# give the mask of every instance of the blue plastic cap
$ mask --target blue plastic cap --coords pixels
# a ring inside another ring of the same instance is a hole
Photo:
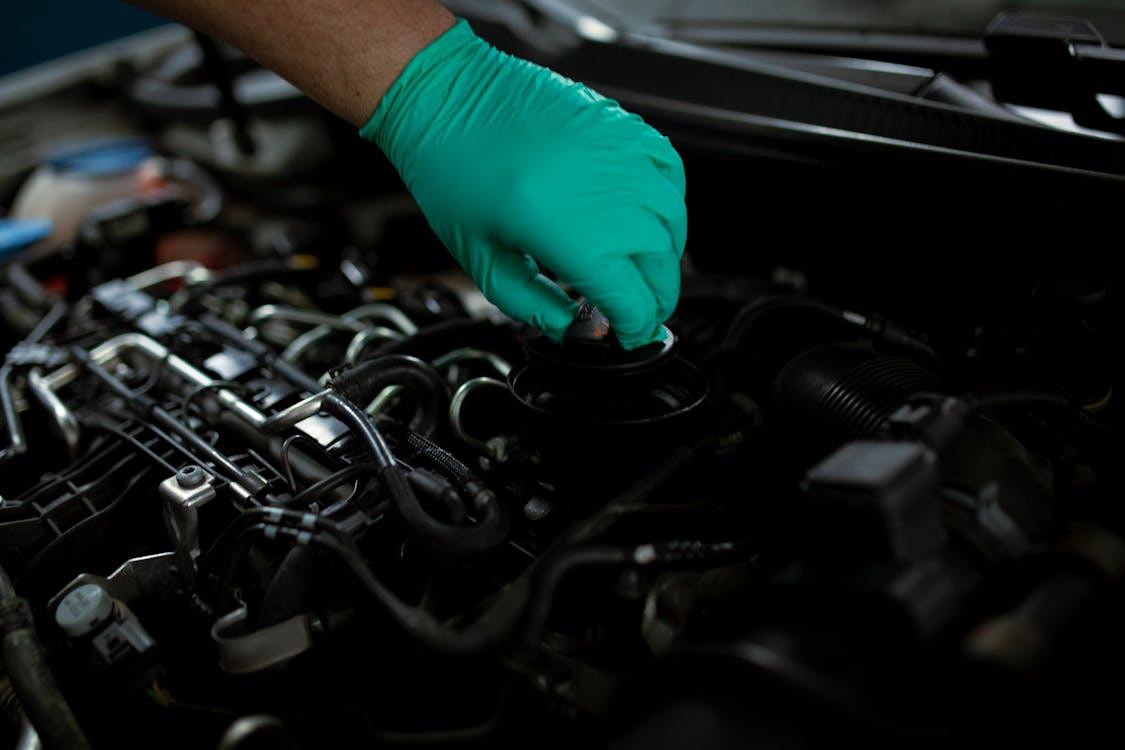
[[[52,222],[47,219],[33,218],[29,219],[0,219],[0,259],[6,258],[34,243],[46,238],[51,234],[53,227]]]
[[[92,141],[65,148],[55,152],[48,157],[47,161],[53,168],[66,173],[93,177],[117,175],[134,170],[146,158],[152,154],[151,148],[145,141],[135,138],[116,138]]]

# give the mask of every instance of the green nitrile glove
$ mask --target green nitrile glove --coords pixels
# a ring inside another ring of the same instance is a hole
[[[377,143],[396,167],[436,234],[494,304],[510,317],[528,322],[558,341],[573,318],[577,307],[557,285],[541,274],[536,262],[555,274],[559,281],[579,291],[606,315],[626,349],[658,340],[660,324],[671,314],[679,298],[679,262],[686,240],[685,178],[681,159],[666,138],[612,101],[549,70],[501,52],[486,43],[462,20],[415,56],[359,133]]]

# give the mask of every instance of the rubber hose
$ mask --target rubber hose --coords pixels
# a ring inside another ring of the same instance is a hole
[[[476,525],[465,527],[447,524],[429,515],[419,503],[403,471],[396,466],[379,475],[390,495],[400,516],[412,531],[441,551],[452,554],[471,554],[483,552],[497,547],[506,539],[508,530],[508,517],[499,501],[493,495],[490,503],[486,502],[476,509],[484,514]]]
[[[39,736],[44,748],[48,750],[88,750],[90,745],[49,669],[42,647],[32,627],[30,612],[25,600],[9,597],[2,602],[4,631],[2,646],[2,662],[26,715]]]
[[[332,389],[354,403],[365,404],[374,399],[384,388],[397,385],[409,388],[419,395],[417,412],[410,424],[411,430],[430,436],[448,410],[449,396],[445,382],[433,366],[418,358],[405,355],[389,355],[366,361],[336,376],[331,382]]]
[[[432,467],[453,479],[463,491],[469,495],[471,504],[475,508],[484,508],[495,500],[495,496],[472,470],[453,455],[426,437],[407,429],[405,438],[407,445],[417,457],[425,461]]]
[[[364,445],[373,462],[380,468],[379,476],[399,516],[409,529],[437,549],[447,553],[464,554],[479,552],[495,547],[503,541],[507,533],[507,517],[497,498],[490,492],[484,493],[478,510],[484,516],[476,526],[464,527],[446,524],[430,516],[421,505],[403,471],[398,465],[386,441],[369,415],[353,403],[335,393],[325,397],[322,407],[325,412],[343,422]]]

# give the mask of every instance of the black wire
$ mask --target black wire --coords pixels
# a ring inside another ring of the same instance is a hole
[[[294,493],[297,493],[296,482],[289,461],[288,454],[290,448],[294,442],[303,436],[298,435],[293,435],[285,439],[280,450],[280,459],[282,466],[290,491]]]
[[[28,343],[37,343],[50,332],[51,329],[61,320],[67,309],[67,304],[61,301],[54,304],[26,337],[24,341]]]
[[[844,310],[808,297],[770,294],[757,297],[746,304],[736,313],[723,338],[720,347],[724,351],[730,351],[739,347],[751,328],[771,313],[783,310],[805,311],[815,313],[824,318],[864,332],[885,344],[905,350],[921,357],[940,369],[944,369],[944,363],[939,353],[928,344],[888,321],[865,315],[860,319],[854,319]]]
[[[286,438],[281,447],[280,452],[280,460],[291,491],[295,493],[298,491],[289,458],[289,451],[294,442],[302,440],[312,444],[316,450],[320,450],[320,444],[305,435],[297,434]]]
[[[631,510],[693,462],[713,442],[705,441],[671,455],[653,475],[633,485],[594,517],[582,521],[557,538],[544,554],[498,593],[480,615],[466,627],[456,629],[435,619],[431,613],[405,603],[372,572],[352,538],[323,516],[271,508],[248,511],[222,531],[200,563],[201,580],[220,558],[227,559],[218,595],[222,596],[234,573],[227,574],[260,535],[271,525],[278,530],[272,536],[298,543],[298,535],[305,534],[303,542],[317,545],[335,554],[377,602],[381,604],[404,631],[428,647],[444,653],[476,653],[497,646],[514,631],[535,595],[534,611],[523,632],[530,637],[549,612],[555,588],[568,571],[583,565],[628,563],[633,548],[604,546],[590,547],[584,544],[623,516],[622,508]],[[681,551],[657,553],[657,559],[690,559]],[[730,552],[720,545],[714,545],[715,551]]]
[[[379,428],[368,414],[351,401],[336,393],[330,393],[322,400],[322,407],[325,412],[343,422],[362,444],[371,460],[379,467],[379,478],[394,504],[397,514],[410,530],[441,554],[450,555],[476,554],[493,549],[503,543],[507,537],[509,521],[506,509],[493,492],[482,485],[471,492],[474,506],[482,515],[479,522],[471,526],[451,525],[432,516],[422,505]]]
[[[294,524],[306,524],[316,528],[338,530],[337,524],[329,519],[318,517],[313,514],[272,506],[268,508],[253,508],[245,511],[220,531],[215,540],[203,555],[199,558],[198,577],[199,581],[206,581],[222,560],[229,558],[230,554],[228,550],[245,529],[257,525],[264,527],[267,520],[275,523],[287,522]],[[221,596],[223,592],[220,587],[215,590],[215,596]]]
[[[442,653],[475,653],[494,648],[510,636],[526,613],[523,643],[533,645],[550,611],[556,589],[567,573],[582,566],[692,562],[744,556],[744,547],[737,543],[706,544],[698,542],[653,544],[647,559],[636,556],[637,548],[614,546],[572,546],[606,529],[604,524],[581,523],[562,536],[537,560],[497,594],[479,617],[462,629],[441,622],[425,610],[405,603],[373,573],[353,539],[336,524],[320,516],[276,509],[259,509],[247,512],[224,530],[204,558],[211,566],[219,555],[227,557],[219,583],[218,596],[224,596],[239,562],[258,537],[269,534],[270,538],[320,546],[336,555],[374,599],[379,602],[406,633],[423,644]],[[643,483],[622,494],[614,505],[629,509],[654,486],[650,483]],[[663,480],[690,463],[696,450],[688,450],[677,456],[668,470],[660,473]]]
[[[238,532],[233,541],[234,548],[229,556],[220,576],[216,587],[216,591],[219,597],[223,597],[230,588],[235,573],[240,562],[260,536],[270,527],[261,522],[250,525]]]
[[[366,473],[376,473],[380,470],[374,463],[367,462],[356,464],[352,464],[316,482],[295,495],[289,504],[295,507],[303,507],[313,502],[318,502],[321,497],[343,483],[351,480]]]
[[[223,475],[227,479],[246,489],[253,496],[268,489],[268,483],[252,472],[245,471],[188,427],[180,423],[169,413],[158,407],[152,407],[149,414],[157,423],[173,432],[186,444],[198,451],[210,462],[215,472]]]
[[[740,344],[749,330],[770,313],[780,310],[799,310],[817,313],[826,318],[842,323],[849,323],[843,316],[843,311],[829,305],[807,297],[776,295],[762,295],[751,300],[737,312],[728,327],[721,344],[723,349],[733,348]]]
[[[424,644],[444,653],[465,653],[478,652],[499,642],[502,636],[514,627],[522,607],[508,608],[497,624],[494,618],[483,617],[466,630],[454,630],[444,625],[428,612],[405,603],[374,575],[360,553],[354,541],[334,523],[322,517],[277,509],[258,509],[247,512],[224,530],[207,554],[207,567],[200,565],[201,580],[205,570],[210,568],[217,556],[224,556],[226,561],[219,576],[215,597],[220,601],[228,590],[239,563],[257,539],[264,536],[292,543],[314,544],[331,552],[341,560],[359,582],[405,631]],[[526,595],[520,595],[519,601],[526,601]]]
[[[153,368],[145,382],[134,391],[139,394],[146,394],[155,387],[164,373],[168,362],[172,355],[171,348],[166,348],[164,353]]]
[[[340,558],[361,584],[407,633],[427,646],[444,653],[468,653],[480,651],[495,643],[502,633],[492,632],[489,628],[473,627],[463,630],[454,630],[442,624],[428,612],[406,604],[376,577],[364,560],[350,538],[341,538],[329,533],[313,534],[312,541],[330,551]]]

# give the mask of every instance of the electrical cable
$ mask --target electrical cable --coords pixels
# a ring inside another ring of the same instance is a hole
[[[271,508],[249,511],[222,531],[200,565],[201,574],[220,557],[228,559],[224,572],[245,553],[256,537],[286,538],[297,544],[315,544],[335,554],[376,601],[380,603],[405,632],[426,646],[443,653],[476,653],[497,647],[510,636],[529,610],[524,631],[526,642],[545,619],[558,584],[569,571],[585,565],[646,564],[705,560],[709,555],[727,556],[744,554],[741,547],[732,544],[674,543],[638,547],[584,546],[584,542],[621,517],[616,511],[599,513],[600,521],[579,523],[561,536],[533,563],[498,593],[473,622],[459,629],[435,619],[431,613],[405,603],[372,572],[352,538],[323,516]],[[656,479],[637,483],[608,506],[631,508],[694,460],[709,441],[677,453]],[[218,594],[232,575],[224,573]]]
[[[919,356],[940,369],[944,369],[944,359],[929,345],[888,320],[838,308],[808,297],[781,295],[762,295],[750,301],[735,314],[721,342],[720,350],[727,351],[739,348],[751,328],[772,312],[787,310],[812,312],[824,318],[864,332],[880,342]]]
[[[296,494],[288,504],[297,508],[306,507],[311,503],[316,502],[323,496],[345,482],[350,481],[366,473],[378,473],[378,468],[374,463],[366,462],[349,465],[307,487]]]

